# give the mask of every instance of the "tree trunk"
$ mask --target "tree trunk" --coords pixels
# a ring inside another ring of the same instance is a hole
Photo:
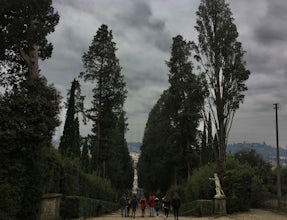
[[[226,168],[226,154],[225,137],[225,133],[223,128],[220,128],[219,133],[219,156],[218,165],[219,177],[221,181],[222,181],[225,174]]]
[[[27,65],[29,70],[28,74],[27,79],[36,79],[39,77],[39,73],[38,58],[39,57],[38,54],[39,47],[35,45],[34,45],[29,49],[28,53],[21,49],[20,51],[21,55],[25,61]]]

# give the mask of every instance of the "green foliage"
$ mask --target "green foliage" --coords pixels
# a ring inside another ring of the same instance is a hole
[[[125,88],[126,84],[123,76],[121,73],[121,68],[115,53],[116,49],[113,39],[112,31],[108,30],[108,26],[103,24],[98,30],[91,43],[88,52],[84,53],[82,58],[85,69],[86,70],[79,75],[86,81],[90,81],[94,84],[93,93],[92,107],[86,111],[87,116],[93,123],[92,131],[91,156],[92,154],[91,165],[91,170],[97,173],[97,175],[110,179],[115,185],[120,177],[120,173],[124,172],[121,161],[117,158],[124,158],[119,154],[128,152],[118,148],[127,148],[126,143],[124,139],[124,135],[127,127],[125,115],[123,107],[126,97],[127,91]],[[119,184],[122,185],[122,178]]]
[[[0,66],[7,70],[0,73],[0,84],[3,86],[13,86],[17,85],[27,77],[28,67],[38,64],[38,56],[43,60],[50,57],[52,52],[53,47],[51,43],[49,43],[46,37],[49,33],[53,32],[59,20],[59,16],[53,9],[51,0],[26,1],[10,0],[1,0],[0,17],[1,22],[0,27],[1,30],[0,35]],[[33,52],[36,56],[32,65],[25,57],[30,56]],[[38,72],[38,67],[34,69]]]
[[[80,195],[79,190],[79,180],[80,172],[79,166],[77,161],[69,159],[70,158],[64,158],[63,161],[63,167],[62,174],[61,187],[62,193],[65,195]]]
[[[43,154],[43,163],[41,164],[41,168],[43,171],[43,187],[44,185],[43,193],[61,193],[61,183],[63,167],[62,166],[62,161],[59,152],[51,146],[50,148],[44,149]]]
[[[50,157],[48,154],[53,133],[55,129],[59,124],[58,115],[59,111],[60,97],[58,93],[53,86],[48,86],[45,78],[39,76],[38,61],[38,56],[43,60],[51,56],[52,48],[52,44],[47,41],[46,36],[53,31],[55,26],[58,22],[59,18],[58,14],[54,12],[51,0],[29,1],[5,0],[1,1],[0,14],[1,23],[0,40],[0,85],[6,89],[4,94],[0,98],[0,140],[1,144],[0,155],[0,174],[1,178],[0,191],[5,197],[1,197],[1,219],[36,219],[39,202],[43,193],[51,187],[45,181],[50,174],[46,174],[47,168],[46,159]]]
[[[111,150],[110,157],[114,159],[109,162],[106,167],[107,169],[106,173],[109,178],[114,188],[123,190],[132,188],[134,173],[133,165],[131,157],[130,157],[126,141],[124,136],[126,127],[126,123],[125,114],[123,113],[120,117],[117,122],[117,126],[112,135],[113,138],[111,142]]]
[[[64,128],[63,134],[61,137],[59,146],[59,150],[61,153],[63,157],[78,158],[80,157],[80,145],[79,124],[79,120],[77,116],[76,118],[76,114],[80,110],[76,107],[80,105],[76,103],[82,103],[83,99],[83,97],[79,95],[81,91],[79,82],[78,81],[74,79],[72,83],[71,90],[69,91],[69,95],[67,107],[67,113]]]
[[[18,213],[22,210],[21,202],[23,195],[23,190],[21,185],[14,182],[4,182],[6,183],[1,183],[0,190],[1,195],[0,212],[0,219],[15,220],[16,218],[17,213]]]
[[[108,213],[115,211],[119,208],[117,203],[109,202],[101,200],[97,200],[85,197],[71,196],[65,196],[61,202],[60,209],[60,216],[64,219],[79,218],[83,217],[85,218],[90,217],[94,217],[99,216],[103,214]]]
[[[247,163],[243,164],[238,161],[231,156],[227,161],[227,168],[226,175],[224,181],[224,191],[227,196],[227,211],[231,213],[239,211],[246,211],[253,207],[258,207],[262,201],[264,195],[267,191],[266,186],[262,184],[262,176],[253,168]]]
[[[243,152],[239,153],[234,156],[228,156],[226,175],[222,183],[223,190],[227,199],[227,211],[230,213],[241,211],[246,211],[252,208],[262,207],[265,197],[268,193],[268,188],[271,184],[270,180],[270,176],[272,176],[272,171],[269,163],[265,161],[259,156],[255,152],[251,151],[252,152]],[[208,179],[213,176],[214,172],[216,172],[216,164],[211,165],[205,165],[194,171],[192,176],[188,180],[184,193],[185,197],[184,201],[187,203],[193,201],[204,199],[213,199],[215,193],[213,180],[212,182]]]
[[[149,114],[148,120],[146,124],[140,158],[138,164],[139,180],[139,184],[147,190],[152,191],[159,191],[164,193],[168,190],[170,186],[183,183],[191,173],[193,169],[199,165],[198,132],[197,128],[201,118],[200,111],[203,105],[204,97],[206,92],[203,85],[201,76],[196,76],[193,72],[193,66],[190,60],[191,52],[191,44],[178,35],[173,38],[173,43],[171,49],[171,56],[167,64],[169,68],[169,80],[170,86],[161,96]],[[152,169],[149,165],[152,164]]]
[[[7,195],[2,200],[2,204],[9,204],[8,211],[3,206],[2,212],[10,217],[15,217],[20,216],[24,219],[34,219],[37,214],[38,204],[45,189],[45,158],[49,148],[54,130],[59,124],[58,118],[60,97],[57,91],[52,86],[48,86],[45,78],[40,78],[36,80],[26,81],[22,83],[20,89],[13,89],[10,93],[6,93],[0,97],[0,115],[0,139],[1,145],[0,156],[1,160],[0,167],[1,177],[3,177],[0,187],[0,191]],[[14,211],[9,210],[12,206]]]
[[[176,174],[177,169],[177,165],[175,162],[175,158],[177,154],[177,149],[172,147],[173,144],[172,139],[172,129],[168,115],[168,110],[165,104],[168,98],[168,91],[164,91],[164,92],[158,101],[149,114],[144,133],[143,144],[141,148],[141,152],[140,157],[138,163],[138,167],[139,185],[144,188],[148,191],[155,191],[159,190],[164,194],[172,184],[174,178]]]
[[[82,148],[80,160],[81,160],[81,168],[84,172],[89,173],[90,171],[90,164],[91,160],[90,162],[89,149],[89,141],[90,141],[88,137],[86,137],[81,139],[81,144]]]
[[[78,160],[72,160],[66,157],[63,161],[62,175],[61,184],[61,193],[67,196],[81,196],[112,201],[115,196],[115,191],[112,187],[110,181],[101,177],[91,174],[84,173],[80,168],[80,164]]]
[[[168,107],[170,122],[173,127],[173,134],[177,134],[172,142],[176,142],[178,154],[181,153],[180,157],[180,161],[176,161],[177,164],[184,163],[184,172],[181,173],[181,177],[185,179],[191,174],[193,167],[197,166],[194,160],[194,155],[197,153],[193,146],[197,146],[198,131],[197,130],[201,117],[200,113],[204,103],[204,98],[206,94],[206,91],[203,85],[201,76],[198,76],[193,73],[193,64],[190,60],[191,54],[191,43],[184,40],[182,36],[179,35],[173,38],[173,43],[171,49],[171,56],[167,64],[169,68],[169,81],[170,85],[169,90],[169,98]]]
[[[213,175],[215,171],[215,165],[213,164],[211,165],[207,165],[203,166],[196,170],[194,170],[193,175],[189,178],[185,189],[185,193],[184,194],[186,198],[185,200],[187,201],[191,201],[205,199],[213,199],[214,195],[215,195],[214,188],[214,183],[208,179],[214,176]]]

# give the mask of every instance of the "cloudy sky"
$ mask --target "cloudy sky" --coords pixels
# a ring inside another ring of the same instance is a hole
[[[127,114],[129,126],[129,130],[126,136],[128,142],[142,141],[143,133],[148,114],[162,93],[168,86],[168,70],[165,62],[169,59],[172,40],[176,35],[182,35],[184,39],[192,41],[197,39],[197,34],[194,28],[196,18],[195,13],[198,8],[200,0],[64,0],[53,0],[53,6],[60,16],[60,21],[55,30],[49,37],[54,46],[52,58],[40,63],[41,73],[46,76],[49,82],[54,84],[66,101],[67,88],[69,89],[72,81],[83,69],[82,56],[87,50],[100,25],[105,24],[113,31],[114,41],[118,49],[117,53],[127,85],[128,95],[125,107]],[[248,90],[245,95],[245,101],[240,107],[235,116],[228,143],[246,142],[265,142],[271,145],[276,146],[275,119],[275,111],[272,103],[279,103],[280,107],[278,111],[279,125],[279,144],[287,147],[287,94],[286,90],[287,82],[287,0],[228,0],[239,32],[239,38],[246,53],[245,59],[252,74],[247,82]],[[83,84],[83,92],[87,97],[87,106],[91,93],[91,85]],[[84,126],[80,129],[82,134],[89,134],[89,126]],[[55,136],[56,138],[62,135],[62,126],[57,129]],[[62,122],[65,117],[64,110],[61,115]]]

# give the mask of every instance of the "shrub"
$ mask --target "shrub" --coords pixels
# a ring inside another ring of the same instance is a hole
[[[186,201],[191,201],[205,199],[213,199],[214,195],[215,195],[214,184],[213,182],[208,179],[213,176],[215,171],[215,166],[213,165],[206,165],[202,167],[201,167],[197,170],[195,170],[193,174],[188,180],[185,190]]]
[[[91,174],[84,173],[80,168],[78,161],[67,158],[63,160],[62,180],[61,189],[62,193],[67,196],[81,196],[110,201],[114,200],[115,196],[115,191],[112,187],[110,181],[101,177]]]
[[[63,219],[78,218],[85,217],[99,216],[103,214],[112,212],[118,209],[118,204],[111,202],[100,200],[93,199],[85,197],[73,196],[65,196],[61,202],[60,209],[60,215]]]
[[[227,196],[227,211],[230,213],[240,211],[246,211],[253,207],[258,207],[263,197],[266,192],[266,188],[261,182],[261,177],[256,174],[255,170],[257,169],[251,167],[249,164],[242,164],[231,156],[227,161],[227,168],[226,175],[224,181],[224,189]]]
[[[60,193],[61,191],[61,178],[62,170],[63,166],[61,158],[58,151],[54,148],[52,146],[44,149],[43,158],[43,163],[41,164],[43,172],[42,183],[44,187],[44,194],[49,193]]]

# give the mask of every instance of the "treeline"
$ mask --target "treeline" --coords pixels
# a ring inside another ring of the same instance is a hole
[[[197,17],[195,29],[198,34],[197,42],[184,40],[180,35],[173,38],[170,58],[166,63],[169,69],[168,78],[170,86],[163,93],[150,112],[146,123],[138,166],[139,184],[147,192],[154,192],[162,196],[166,193],[179,192],[184,203],[202,199],[213,199],[215,194],[214,185],[209,179],[214,173],[218,173],[225,193],[227,197],[227,204],[228,212],[247,210],[260,204],[262,197],[271,190],[274,180],[270,165],[251,151],[251,155],[235,156],[227,155],[226,150],[228,137],[234,115],[240,104],[244,99],[244,93],[247,89],[245,82],[249,77],[250,71],[245,67],[244,52],[238,39],[238,34],[229,6],[224,0],[214,1],[202,0],[196,13]],[[264,184],[256,187],[260,181]]]
[[[253,150],[240,151],[233,155],[227,153],[227,142],[234,115],[240,104],[244,99],[244,93],[247,89],[245,82],[248,78],[250,73],[246,68],[243,58],[244,52],[241,47],[241,43],[237,41],[238,33],[228,4],[223,0],[214,1],[202,0],[196,13],[197,17],[195,29],[198,33],[198,42],[190,42],[185,40],[179,35],[173,38],[170,60],[166,62],[169,69],[169,88],[165,90],[150,112],[146,123],[138,166],[139,186],[145,189],[145,192],[153,192],[160,196],[164,196],[167,192],[171,195],[176,191],[180,193],[183,204],[182,213],[197,209],[195,204],[202,202],[203,199],[212,200],[215,194],[214,183],[209,180],[215,173],[219,174],[222,187],[226,197],[228,212],[245,211],[253,207],[265,207],[272,195],[276,195],[276,170],[273,170],[271,164],[265,160]],[[286,180],[286,169],[280,169],[282,191],[282,195],[287,195]]]
[[[238,33],[229,6],[224,0],[216,1],[202,0],[196,13],[197,17],[195,29],[198,34],[197,42],[184,40],[180,35],[173,38],[170,60],[166,62],[169,69],[168,78],[170,86],[163,93],[149,114],[145,129],[141,154],[138,165],[140,182],[145,189],[165,191],[172,185],[183,183],[193,174],[193,170],[203,165],[215,162],[217,163],[217,171],[221,180],[224,178],[226,169],[226,147],[228,136],[232,123],[233,117],[240,104],[244,100],[245,82],[248,78],[250,73],[245,67],[244,54],[241,44],[237,39]],[[200,124],[204,125],[199,128]]]
[[[53,47],[45,36],[54,31],[59,19],[58,13],[54,11],[51,0],[29,1],[5,0],[1,2],[0,13],[0,84],[1,88],[0,101],[0,190],[1,197],[0,208],[0,219],[12,220],[21,219],[37,220],[39,213],[39,203],[43,194],[52,192],[72,196],[81,196],[112,201],[116,199],[117,194],[131,188],[133,181],[133,169],[125,138],[125,133],[127,129],[126,114],[123,108],[127,93],[124,80],[118,60],[115,54],[116,48],[112,33],[106,25],[102,25],[97,32],[88,51],[83,56],[85,71],[79,75],[85,81],[90,81],[93,86],[92,92],[93,96],[90,109],[86,109],[83,104],[84,97],[81,93],[80,79],[73,80],[68,96],[67,105],[67,113],[59,149],[54,149],[51,143],[55,128],[60,125],[59,119],[61,96],[53,85],[48,85],[47,81],[40,71],[38,65],[38,58],[44,60],[50,57]],[[80,119],[92,121],[92,133],[85,137],[81,137],[79,127]]]
[[[189,58],[191,54],[191,44],[185,41],[180,35],[173,39],[171,57],[167,64],[170,69],[169,79],[170,87],[164,91],[160,98],[149,114],[148,120],[146,124],[140,158],[138,164],[139,183],[147,190],[155,190],[160,189],[163,193],[173,184],[178,184],[185,180],[192,174],[192,170],[199,165],[199,148],[197,142],[199,131],[197,130],[201,116],[200,114],[204,104],[204,98],[207,92],[204,86],[202,75],[195,75],[193,72],[193,65]]]

